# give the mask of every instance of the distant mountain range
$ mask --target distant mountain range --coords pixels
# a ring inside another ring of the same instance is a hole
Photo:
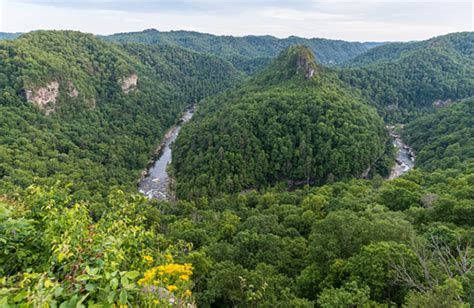
[[[119,33],[108,36],[98,36],[104,40],[122,43],[142,43],[152,45],[164,44],[183,47],[193,51],[212,54],[230,62],[238,69],[247,73],[251,74],[263,68],[284,49],[294,45],[303,45],[309,47],[315,55],[318,63],[326,66],[339,65],[361,54],[374,47],[386,44],[378,42],[352,42],[319,38],[310,39],[293,36],[282,39],[271,36],[256,36],[252,35],[240,37],[228,36],[220,36],[190,31],[170,31],[164,32],[153,29],[149,29],[139,32]],[[21,35],[21,33],[0,33],[0,39],[13,39]]]
[[[149,44],[165,44],[178,45],[195,51],[213,54],[231,62],[235,67],[248,73],[252,73],[262,68],[274,58],[283,50],[293,45],[303,45],[309,47],[315,55],[318,63],[325,65],[333,65],[340,64],[355,57],[372,48],[380,45],[384,43],[367,42],[363,43],[357,42],[349,42],[341,40],[334,40],[319,38],[313,38],[309,39],[293,36],[284,39],[280,39],[272,36],[245,36],[241,37],[227,36],[219,36],[197,32],[185,31],[178,31],[162,32],[154,29],[151,29],[140,32],[122,33],[104,37],[107,40],[118,42],[137,42]]]
[[[387,118],[394,120],[407,119],[407,117],[416,117],[416,112],[450,101],[467,97],[474,95],[474,32],[461,32],[435,37],[424,41],[403,43],[391,43],[371,49],[344,64],[347,68],[340,70],[341,78],[352,86],[360,89],[365,95],[368,100],[373,101]]]
[[[12,33],[0,32],[0,40],[10,39],[14,39],[21,35],[23,33]]]

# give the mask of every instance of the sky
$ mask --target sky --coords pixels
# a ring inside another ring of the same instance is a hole
[[[161,31],[178,30],[189,30],[220,35],[271,35],[282,38],[293,35],[310,38],[317,37],[355,41],[401,41],[420,40],[447,33],[463,31],[474,31],[474,0],[301,0],[246,0],[242,1],[230,0],[213,1],[209,0],[28,0],[0,0],[0,32],[25,32],[38,29],[68,29],[99,34],[107,34],[136,31],[153,28]]]

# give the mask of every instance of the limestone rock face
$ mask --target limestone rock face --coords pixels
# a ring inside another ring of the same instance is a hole
[[[306,57],[299,54],[297,62],[297,67],[298,69],[303,71],[304,73],[305,78],[308,79],[312,78],[315,74],[316,71],[313,65],[313,61],[312,61]]]
[[[433,106],[436,108],[443,108],[449,106],[455,102],[450,99],[445,100],[439,99],[433,102]]]
[[[37,106],[48,115],[55,111],[56,103],[57,98],[59,94],[59,84],[56,80],[43,87],[35,90],[31,89],[26,89],[26,95],[27,101],[31,102]]]
[[[122,90],[124,93],[128,93],[132,91],[137,89],[138,76],[136,74],[132,74],[131,76],[125,77],[120,78],[119,83],[121,86]]]

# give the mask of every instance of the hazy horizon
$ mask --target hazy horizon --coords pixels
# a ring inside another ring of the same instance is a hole
[[[473,2],[465,0],[457,1],[403,1],[381,0],[337,1],[294,1],[270,0],[242,1],[178,0],[174,1],[124,0],[115,1],[99,0],[0,0],[0,32],[27,32],[40,29],[75,30],[102,35],[126,32],[138,32],[147,29],[156,29],[160,31],[193,31],[218,35],[244,36],[249,35],[269,35],[281,38],[296,36],[307,38],[322,38],[364,42],[377,41],[404,41],[421,40],[436,36],[454,32],[473,31],[474,15]]]

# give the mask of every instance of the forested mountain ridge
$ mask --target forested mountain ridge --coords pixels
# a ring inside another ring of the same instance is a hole
[[[448,107],[441,108],[434,113],[423,116],[409,123],[404,130],[404,135],[406,139],[413,147],[417,154],[417,166],[426,170],[433,171],[437,169],[461,169],[470,162],[474,161],[474,97],[463,100],[454,102]]]
[[[138,44],[122,46],[105,42],[91,35],[67,31],[38,31],[25,34],[15,40],[0,42],[0,106],[2,115],[0,153],[1,160],[0,175],[2,179],[0,190],[15,187],[24,188],[33,183],[53,183],[57,180],[75,183],[72,187],[78,198],[90,198],[90,194],[105,195],[115,185],[132,190],[139,173],[148,160],[151,152],[164,133],[178,118],[184,107],[207,96],[227,88],[240,81],[242,76],[231,64],[219,59],[173,47],[163,47],[157,48]]]
[[[0,40],[10,39],[14,39],[21,35],[21,33],[14,33],[0,32]]]
[[[239,89],[229,91],[201,105],[195,118],[184,127],[175,144],[172,163],[176,174],[178,195],[182,197],[194,197],[202,195],[214,195],[220,192],[236,192],[253,187],[259,187],[283,181],[293,183],[322,183],[339,179],[362,176],[370,171],[376,172],[378,162],[385,176],[388,167],[384,159],[389,157],[391,146],[381,118],[333,74],[317,65],[310,50],[302,45],[284,50],[277,59]]]
[[[391,121],[407,121],[439,104],[474,95],[474,32],[463,32],[436,37],[422,42],[400,43],[394,43],[377,47],[355,58],[347,63],[348,68],[340,70],[339,74],[341,78],[352,86],[360,89],[364,96],[375,104],[383,116]]]
[[[242,80],[242,74],[229,63],[218,58],[175,47],[154,47],[136,44],[119,45],[103,41],[92,35],[69,31],[34,31],[13,40],[0,41],[0,196],[0,306],[34,305],[40,307],[60,305],[64,307],[134,305],[146,307],[169,303],[167,299],[142,291],[151,286],[149,281],[155,273],[169,285],[175,299],[191,303],[192,265],[184,262],[181,253],[186,243],[166,241],[151,217],[157,214],[143,196],[135,195],[137,179],[167,129],[176,122],[185,106],[230,87]]]
[[[333,70],[317,65],[310,49],[300,46],[288,48],[266,68],[242,85],[242,74],[225,60],[170,45],[112,44],[86,34],[67,31],[39,31],[0,44],[0,276],[0,307],[169,307],[305,307],[467,307],[474,305],[473,247],[474,235],[474,184],[472,98],[445,104],[449,105],[406,125],[402,134],[417,152],[417,167],[396,180],[383,180],[393,160],[392,147],[381,118],[360,94],[338,78]],[[204,98],[193,121],[183,127],[174,149],[173,166],[182,198],[175,202],[148,200],[136,191],[136,179],[165,130],[177,120],[184,105]],[[37,107],[28,97],[40,100],[56,96],[56,103]],[[288,184],[315,184],[288,190]],[[370,179],[354,179],[369,174]]]
[[[375,46],[381,45],[378,43],[367,43],[351,42],[316,38],[308,39],[292,36],[284,39],[280,39],[270,36],[246,36],[242,37],[224,36],[219,36],[197,32],[185,31],[178,31],[162,32],[154,29],[151,29],[140,32],[124,33],[120,33],[105,37],[105,39],[120,42],[137,42],[149,44],[167,44],[178,45],[195,51],[213,54],[229,61],[237,68],[248,73],[252,73],[262,68],[267,64],[283,50],[293,45],[304,45],[309,47],[316,56],[318,62],[325,65],[333,65],[342,63],[358,55]]]
[[[457,33],[452,33],[445,35],[434,37],[427,40],[421,41],[398,43],[388,43],[380,46],[376,46],[360,55],[353,58],[341,65],[348,67],[361,66],[371,64],[377,64],[383,62],[394,60],[410,55],[411,52],[415,52],[424,49],[431,48],[450,49],[462,56],[470,57],[474,52],[474,41],[472,40],[473,32],[461,32]]]

